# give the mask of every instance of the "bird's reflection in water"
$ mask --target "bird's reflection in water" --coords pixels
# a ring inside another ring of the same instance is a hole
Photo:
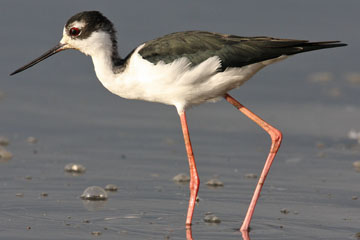
[[[191,225],[190,227],[186,227],[186,240],[193,240],[192,234],[192,230]],[[247,231],[241,231],[242,236],[243,240],[251,240],[249,234],[249,232]]]
[[[249,231],[241,231],[243,240],[250,240]]]
[[[192,230],[191,225],[190,227],[186,227],[186,240],[193,240],[192,235]]]

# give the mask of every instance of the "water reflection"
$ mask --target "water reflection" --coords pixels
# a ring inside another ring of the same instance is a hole
[[[191,225],[190,227],[186,227],[186,240],[193,240],[192,234],[192,230]],[[242,237],[243,240],[251,240],[249,234],[249,232],[247,231],[241,231]]]
[[[193,240],[192,235],[192,228],[191,227],[187,227],[186,230],[186,240]]]
[[[247,231],[241,231],[243,240],[250,240],[249,232]]]
[[[89,211],[97,211],[103,209],[106,203],[106,201],[95,201],[87,200],[83,200],[82,202],[84,207]]]

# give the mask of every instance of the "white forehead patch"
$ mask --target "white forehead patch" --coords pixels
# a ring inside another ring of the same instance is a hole
[[[85,21],[76,21],[72,23],[68,26],[71,28],[71,27],[75,27],[81,29],[84,27],[85,27],[86,23]]]

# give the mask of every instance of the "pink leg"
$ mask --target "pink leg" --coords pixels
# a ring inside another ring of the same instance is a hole
[[[186,240],[193,240],[192,234],[192,230],[191,226],[188,226],[186,229]]]
[[[189,163],[190,175],[190,196],[188,209],[186,221],[186,225],[187,227],[191,226],[192,222],[192,220],[195,204],[196,199],[199,188],[200,183],[199,178],[197,171],[193,152],[190,139],[188,127],[186,119],[186,115],[184,111],[179,114],[180,116],[181,123],[187,154]]]
[[[237,101],[228,94],[227,93],[224,97],[227,101],[233,105],[240,111],[256,123],[266,131],[270,136],[272,141],[272,145],[259,180],[247,212],[246,216],[242,225],[240,229],[242,231],[248,231],[252,216],[263,185],[270,169],[272,163],[280,146],[282,139],[282,133],[278,130],[270,125],[252,112]]]

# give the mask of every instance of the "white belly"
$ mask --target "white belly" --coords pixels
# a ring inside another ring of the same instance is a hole
[[[185,58],[181,58],[169,64],[161,62],[154,64],[145,60],[137,53],[142,47],[141,45],[132,56],[125,70],[121,73],[115,75],[115,79],[104,78],[100,79],[104,86],[113,93],[122,97],[130,99],[136,99],[162,103],[170,105],[175,105],[178,111],[180,112],[189,106],[202,103],[208,101],[213,101],[222,96],[228,91],[241,85],[262,68],[269,64],[287,58],[285,56],[237,68],[229,68],[222,72],[217,71],[221,65],[220,59],[215,56],[208,59],[195,67],[191,67],[189,60]]]

